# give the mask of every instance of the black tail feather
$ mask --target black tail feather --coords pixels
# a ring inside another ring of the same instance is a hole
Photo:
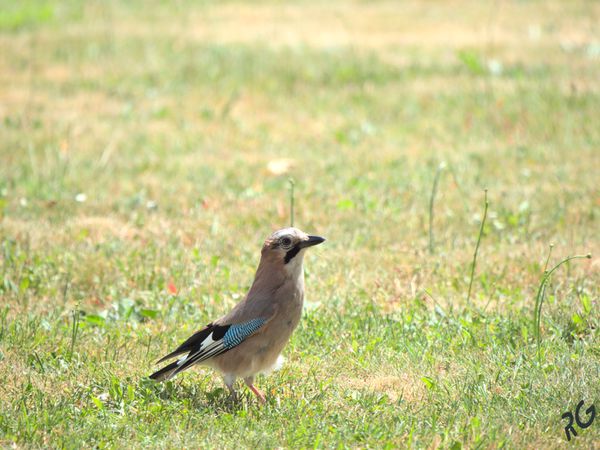
[[[210,323],[204,328],[198,331],[191,336],[184,342],[174,351],[165,356],[155,363],[159,364],[169,359],[182,354],[197,350],[206,337],[212,332],[214,327],[212,323]]]
[[[176,370],[178,366],[176,361],[164,367],[151,375],[150,376],[151,379],[158,381],[163,381],[170,378],[171,374]]]
[[[178,349],[170,353],[159,360],[154,364],[160,364],[167,360],[180,355],[184,353],[186,353],[190,351],[189,349],[179,349],[178,347]]]

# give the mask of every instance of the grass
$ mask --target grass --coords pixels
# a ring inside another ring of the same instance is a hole
[[[564,264],[576,259],[585,259],[583,258],[591,259],[591,254],[586,255],[576,255],[567,257],[558,263],[558,264],[548,271],[546,270],[547,264],[544,270],[544,274],[537,292],[535,302],[534,317],[533,321],[534,325],[534,333],[536,337],[536,341],[539,348],[541,338],[540,331],[541,315],[541,310],[544,298],[546,286],[551,275],[555,271]],[[550,254],[547,261],[548,262]]]
[[[481,242],[481,240],[485,226],[485,222],[487,217],[487,212],[489,206],[487,188],[484,191],[484,210],[479,231],[471,265],[471,270],[469,280],[469,288],[468,286],[466,305],[470,307],[470,302],[475,271],[477,258],[478,253]]]
[[[196,2],[43,2],[0,2],[0,65],[0,387],[0,446],[23,448],[333,447],[562,448],[566,443],[562,413],[600,401],[599,229],[600,105],[597,40],[599,5],[587,1],[459,2]],[[155,360],[203,324],[231,309],[250,284],[263,238],[274,229],[290,224],[291,197],[295,225],[328,239],[306,259],[306,312],[285,353],[288,362],[280,372],[257,380],[270,399],[262,409],[247,391],[239,404],[228,404],[221,380],[208,369],[196,369],[160,386],[147,380]],[[591,449],[600,439],[600,422],[596,421],[568,444]],[[592,253],[592,259],[568,262],[546,279],[547,247],[554,242],[552,267],[569,255]],[[533,321],[541,277],[544,281],[539,348]],[[489,207],[485,224],[481,219],[481,191],[488,187]],[[476,270],[467,304],[474,249],[480,237]],[[446,163],[445,176],[439,177],[440,160]]]

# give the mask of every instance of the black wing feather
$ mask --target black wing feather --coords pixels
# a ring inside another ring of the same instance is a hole
[[[206,349],[202,349],[202,345],[208,336],[212,333],[211,337],[213,341],[218,341],[222,339],[231,325],[217,325],[210,323],[204,328],[196,332],[180,345],[177,349],[160,359],[157,364],[182,354],[187,353],[193,357],[180,366],[178,360],[172,363],[152,374],[150,378],[160,381],[171,378],[199,360],[203,360],[224,352],[228,349],[214,349],[206,353]]]
[[[200,347],[200,345],[208,336],[211,332],[216,331],[221,328],[225,328],[225,331],[222,332],[223,336],[229,327],[229,326],[224,327],[216,325],[210,323],[204,328],[196,332],[180,345],[177,349],[160,359],[160,360],[155,363],[159,364],[169,359],[179,355],[193,351],[197,351]]]
[[[151,375],[150,376],[151,379],[158,381],[162,381],[166,379],[170,378],[171,372],[173,372],[177,367],[177,362],[174,362],[170,364],[159,370]]]

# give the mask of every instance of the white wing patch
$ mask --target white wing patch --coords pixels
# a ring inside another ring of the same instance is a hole
[[[202,343],[201,348],[206,348],[215,342],[212,338],[213,334],[212,332],[211,334],[206,337],[206,338]]]
[[[194,354],[190,353],[180,358],[177,362],[177,366],[179,367],[189,360],[191,356],[195,355],[201,351],[209,351],[220,344],[220,341],[214,341],[212,338],[213,334],[211,331],[211,334],[207,336],[200,346],[199,350],[193,353]]]
[[[199,349],[194,352],[189,353],[184,357],[177,361],[177,367],[180,367],[184,364],[191,359],[198,359],[199,354],[200,355],[204,356],[203,360],[211,357],[215,354],[219,352],[223,347],[223,339],[216,341],[212,338],[214,333],[210,333],[202,342]]]

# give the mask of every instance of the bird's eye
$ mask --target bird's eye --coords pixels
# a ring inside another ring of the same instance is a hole
[[[288,237],[283,237],[280,242],[283,247],[290,247],[292,243],[291,239]]]

